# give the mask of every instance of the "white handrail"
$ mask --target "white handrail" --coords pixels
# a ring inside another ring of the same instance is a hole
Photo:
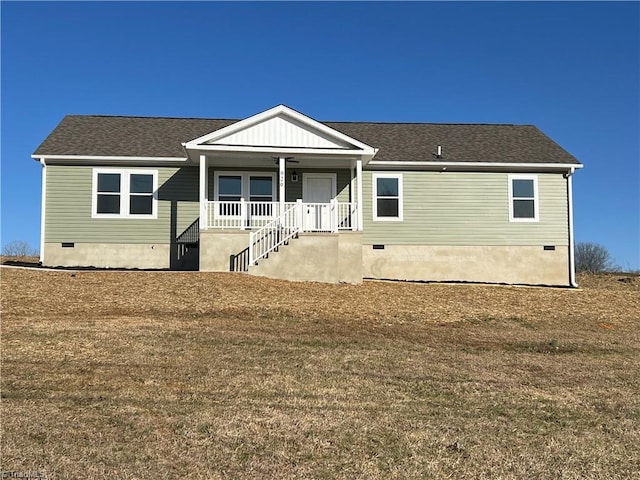
[[[249,265],[255,265],[257,261],[263,258],[297,234],[300,230],[300,225],[298,219],[300,218],[301,200],[292,206],[286,206],[283,212],[276,218],[271,221],[255,232],[250,232],[249,247]]]
[[[306,215],[301,224],[303,231],[328,232],[335,232],[347,230],[357,230],[358,223],[357,219],[358,211],[357,204],[353,203],[339,203],[335,199],[328,203],[303,203],[303,208]]]
[[[206,210],[207,214],[207,228],[220,229],[248,229],[259,228],[270,222],[280,215],[280,202],[252,202],[241,200],[239,201],[211,201],[207,202]],[[285,209],[296,204],[292,202],[285,203]]]
[[[337,217],[336,222],[337,230],[350,230],[354,231],[358,229],[358,217],[359,211],[356,203],[337,203],[336,209]]]

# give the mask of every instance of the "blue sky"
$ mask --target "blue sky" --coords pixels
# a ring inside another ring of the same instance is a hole
[[[65,114],[95,114],[242,118],[283,103],[318,120],[534,124],[586,165],[574,176],[575,240],[603,243],[623,268],[640,269],[640,3],[588,2],[355,3],[71,2],[1,2],[1,243],[23,239],[38,248],[40,231],[40,165],[29,156]]]

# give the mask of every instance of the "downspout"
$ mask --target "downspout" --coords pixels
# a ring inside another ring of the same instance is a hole
[[[574,243],[573,211],[572,186],[572,177],[575,172],[575,168],[572,167],[565,175],[567,182],[568,211],[569,243],[569,282],[571,287],[577,288],[578,284],[576,283],[575,268]]]
[[[45,157],[40,157],[40,163],[42,167],[42,171],[41,200],[41,221],[40,244],[39,262],[44,266],[45,232],[46,198],[46,166]]]

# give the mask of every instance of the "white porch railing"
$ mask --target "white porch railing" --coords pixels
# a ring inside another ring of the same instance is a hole
[[[249,248],[249,265],[253,265],[293,237],[300,231],[299,221],[298,217],[299,213],[299,205],[294,204],[285,209],[280,215],[256,231],[250,233]]]
[[[358,217],[360,213],[356,203],[341,203],[334,200],[329,203],[323,203],[287,202],[282,205],[277,202],[248,202],[244,201],[230,202],[213,201],[206,204],[206,229],[250,229],[248,252],[248,265],[253,265],[300,232],[334,232],[358,229]]]
[[[281,206],[279,202],[250,202],[242,200],[240,201],[213,201],[207,202],[206,215],[207,222],[205,228],[218,229],[253,229],[262,227],[280,215]],[[284,204],[284,210],[296,204],[293,202],[288,202]]]
[[[343,203],[335,201],[328,203],[301,203],[302,210],[301,223],[303,231],[320,232],[334,232],[348,230],[357,230],[357,217],[358,211],[356,203]]]
[[[292,221],[296,222],[292,225],[299,231],[308,232],[334,232],[358,229],[358,217],[360,213],[356,203],[342,202],[333,201],[329,203],[306,203],[299,200],[295,202],[285,202],[282,209],[280,202],[216,201],[211,201],[206,204],[206,229],[258,229],[264,227],[288,212],[294,207],[295,215]]]

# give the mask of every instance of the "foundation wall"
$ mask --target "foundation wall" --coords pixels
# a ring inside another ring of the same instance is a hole
[[[543,246],[424,246],[384,245],[384,249],[374,249],[372,245],[363,245],[363,274],[364,278],[433,281],[460,281],[517,284],[569,286],[568,246],[555,246],[555,250],[545,250]]]
[[[230,271],[230,256],[238,254],[247,248],[249,244],[249,232],[241,230],[206,230],[200,232],[200,271],[221,272],[226,272]]]
[[[345,232],[338,235],[339,239],[338,252],[338,277],[340,282],[349,283],[361,283],[363,278],[362,240],[362,232]]]
[[[281,246],[278,252],[272,252],[267,259],[263,259],[255,266],[250,267],[249,274],[284,279],[294,281],[312,281],[332,283],[362,283],[362,246],[360,233],[344,233],[336,234],[308,233],[300,234],[299,238],[290,240],[289,245]]]
[[[44,247],[43,264],[47,266],[114,268],[130,268],[161,269],[170,268],[171,245],[166,244],[130,244],[74,243],[72,247],[63,247],[61,243],[45,243]]]

